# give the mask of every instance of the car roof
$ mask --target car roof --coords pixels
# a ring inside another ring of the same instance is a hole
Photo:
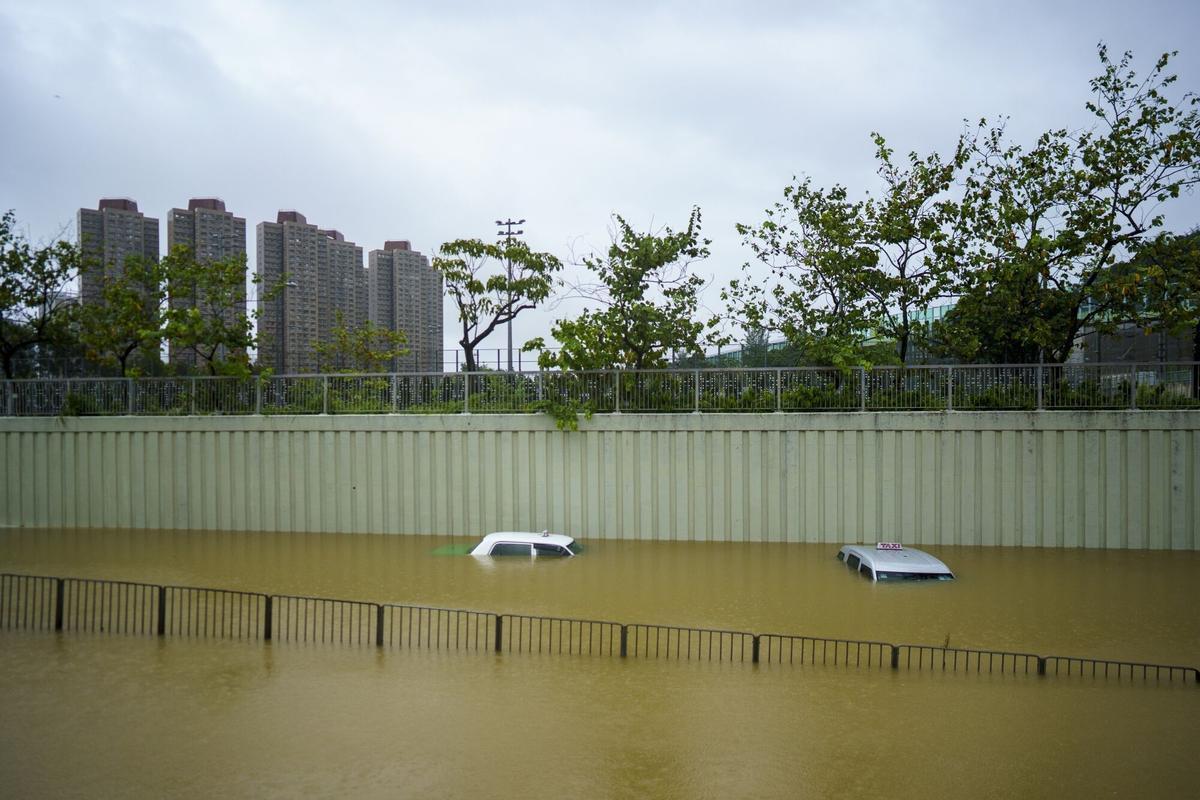
[[[510,531],[508,532],[494,532],[486,535],[481,541],[480,545],[490,545],[496,542],[511,542],[535,544],[551,544],[569,548],[575,542],[572,537],[562,534],[543,532],[522,532]]]
[[[915,573],[922,574],[953,573],[942,561],[919,549],[908,547],[901,549],[880,550],[866,545],[846,545],[840,549],[844,555],[855,554],[874,571]]]

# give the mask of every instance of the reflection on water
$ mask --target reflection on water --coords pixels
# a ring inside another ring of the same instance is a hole
[[[432,553],[444,545],[464,542],[432,537],[201,532],[63,530],[0,530],[0,571],[115,579],[587,618],[937,644],[949,638],[951,645],[1187,664],[1200,664],[1200,581],[1200,553],[931,547],[955,571],[959,580],[935,584],[877,585],[852,575],[834,559],[835,545],[592,541],[583,556],[562,560],[485,560]]]

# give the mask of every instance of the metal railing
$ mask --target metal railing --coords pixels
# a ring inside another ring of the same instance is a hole
[[[236,639],[392,648],[612,657],[645,659],[853,667],[901,670],[1049,676],[1155,682],[1200,683],[1200,670],[1189,666],[913,644],[530,615],[192,587],[168,586],[107,580],[0,574],[0,630],[61,631]]]
[[[27,379],[3,382],[0,413],[7,416],[68,415],[189,415],[435,413],[533,413],[554,402],[594,413],[700,413],[921,410],[1200,409],[1200,362],[1161,364],[977,365],[855,368],[750,368],[722,369],[360,374],[235,377]]]

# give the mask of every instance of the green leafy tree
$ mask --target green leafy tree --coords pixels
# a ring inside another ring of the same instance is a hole
[[[1163,332],[1176,336],[1188,336],[1192,344],[1192,360],[1200,362],[1200,228],[1185,235],[1162,233],[1138,246],[1132,259],[1117,270],[1121,275],[1114,283],[1121,287],[1135,287],[1124,292],[1125,312],[1122,316],[1140,325],[1150,332]]]
[[[762,224],[736,226],[757,260],[767,266],[774,281],[763,284],[746,264],[745,277],[733,281],[723,294],[735,318],[748,330],[763,327],[780,330],[791,344],[817,362],[841,366],[868,363],[882,355],[887,360],[905,360],[911,345],[925,329],[913,316],[947,295],[959,246],[952,223],[961,213],[950,193],[955,179],[965,164],[967,149],[961,139],[951,156],[909,154],[904,165],[897,164],[884,138],[875,132],[877,172],[884,186],[879,195],[851,201],[847,187],[817,188],[808,178],[784,189],[784,200],[768,210]],[[877,346],[881,339],[894,344],[893,355]]]
[[[16,358],[25,351],[61,342],[68,336],[71,298],[66,288],[77,273],[80,259],[78,248],[62,239],[41,247],[32,246],[17,230],[15,213],[11,210],[0,216],[0,363],[6,378],[14,378]]]
[[[405,333],[379,326],[370,321],[352,330],[346,326],[342,312],[338,310],[335,314],[335,324],[331,331],[332,341],[318,343],[315,348],[321,370],[327,372],[347,372],[356,373],[389,371],[396,359],[408,354],[410,350],[406,346],[407,339]]]
[[[166,296],[162,265],[156,260],[130,256],[121,270],[105,270],[100,264],[85,264],[83,269],[92,270],[99,289],[97,301],[80,305],[77,311],[78,336],[87,358],[100,364],[117,367],[122,377],[159,365],[159,351],[165,335],[164,302]]]
[[[558,367],[571,370],[606,369],[616,367],[647,369],[665,367],[671,354],[702,358],[705,323],[696,320],[699,293],[706,281],[691,271],[692,263],[709,256],[709,240],[701,238],[701,216],[699,208],[692,209],[686,228],[677,232],[666,226],[660,233],[637,232],[618,214],[613,241],[604,257],[593,255],[583,258],[583,266],[597,277],[598,283],[575,286],[576,295],[601,306],[555,322],[551,334],[561,344],[558,352],[542,351],[538,364],[544,368]],[[526,348],[541,348],[541,339],[527,343]]]
[[[188,247],[178,246],[163,260],[161,269],[167,285],[169,304],[165,316],[165,332],[175,361],[176,352],[186,354],[186,359],[213,375],[221,373],[244,375],[249,373],[247,350],[256,344],[246,306],[246,256],[242,254],[211,262],[198,262]],[[253,279],[257,286],[260,279],[257,273]]]
[[[1083,329],[1100,328],[1119,314],[1128,297],[1139,292],[1138,287],[1114,282],[1133,276],[1109,268],[1132,254],[1146,237],[1163,225],[1163,205],[1200,181],[1200,117],[1196,109],[1198,98],[1188,92],[1175,101],[1166,96],[1177,77],[1166,72],[1173,53],[1163,54],[1144,78],[1136,74],[1128,51],[1114,63],[1104,45],[1098,47],[1102,73],[1090,81],[1092,97],[1085,106],[1095,119],[1093,127],[1079,131],[1061,129],[1044,132],[1030,148],[1009,143],[1003,126],[990,126],[983,120],[971,142],[972,165],[967,175],[958,226],[963,242],[957,291],[965,300],[948,316],[940,332],[943,348],[967,360],[990,360],[1041,353],[1051,361],[1066,361]]]
[[[459,344],[464,350],[466,371],[476,371],[475,349],[494,331],[547,299],[557,284],[556,274],[563,268],[560,260],[551,254],[533,251],[521,240],[508,240],[498,243],[488,243],[475,239],[461,239],[444,244],[433,261],[433,267],[443,274],[445,289],[455,304],[461,328]]]

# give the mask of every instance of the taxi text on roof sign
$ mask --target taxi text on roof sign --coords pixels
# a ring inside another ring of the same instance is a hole
[[[876,546],[877,551],[878,550],[898,551],[903,549],[902,544],[897,542],[879,542]]]

